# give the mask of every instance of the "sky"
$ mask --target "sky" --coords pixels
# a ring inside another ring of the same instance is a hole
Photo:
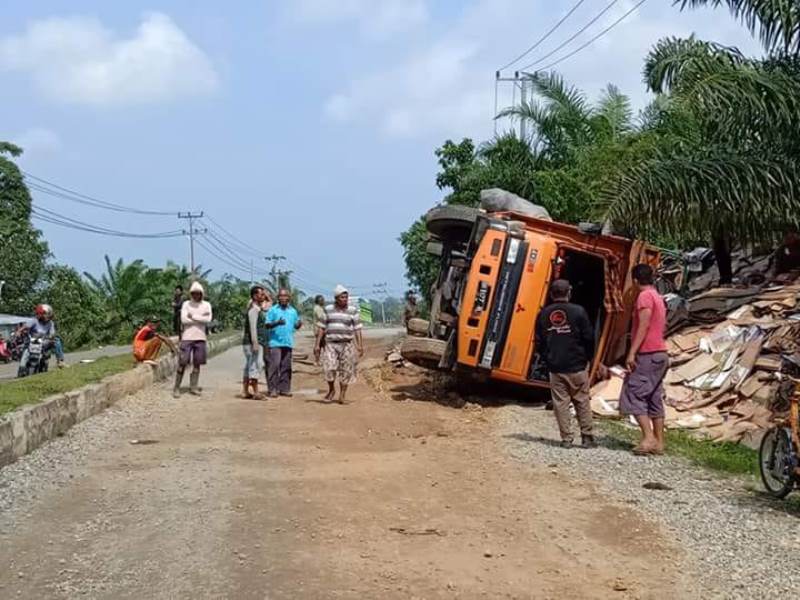
[[[293,270],[295,284],[310,293],[328,293],[340,281],[366,296],[379,282],[398,295],[406,285],[399,233],[445,195],[435,187],[436,161],[433,151],[448,138],[484,141],[494,136],[495,71],[530,47],[575,4],[574,0],[259,0],[231,3],[196,0],[107,1],[97,0],[7,0],[0,23],[0,136],[25,148],[19,164],[28,173],[103,201],[154,211],[202,211],[214,220],[205,223],[217,237],[200,236],[196,261],[219,275],[227,272],[248,280],[251,261],[257,278],[269,268],[263,256],[286,256],[280,267]],[[556,67],[568,80],[595,98],[608,83],[615,83],[640,109],[648,100],[641,73],[644,55],[661,37],[696,35],[758,54],[761,47],[724,9],[680,12],[669,0],[649,0],[609,33]],[[41,222],[55,260],[95,274],[103,269],[103,255],[159,265],[169,260],[189,263],[188,238],[134,240],[100,236]],[[586,0],[546,42],[504,73],[539,60],[538,69],[571,52],[635,6],[635,0],[618,0],[590,29],[550,57],[540,60],[596,16],[610,0]],[[127,232],[152,233],[187,228],[177,217],[128,214],[97,209],[34,191],[34,205],[95,225]],[[499,89],[500,108],[513,102],[510,85]]]

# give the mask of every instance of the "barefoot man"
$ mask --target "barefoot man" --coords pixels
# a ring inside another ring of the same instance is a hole
[[[317,333],[315,347],[315,356],[318,361],[322,353],[322,365],[329,388],[326,400],[333,401],[335,394],[335,382],[338,377],[340,390],[338,402],[343,405],[346,401],[347,387],[355,382],[357,361],[364,353],[361,322],[359,309],[349,305],[349,294],[347,289],[338,284],[334,292],[334,304],[326,307],[324,319],[317,324]]]
[[[631,271],[639,293],[633,315],[632,343],[626,361],[628,373],[622,391],[619,408],[622,414],[635,416],[643,437],[633,453],[640,454],[662,454],[664,449],[664,426],[663,381],[669,365],[666,342],[664,338],[666,325],[666,307],[663,299],[654,287],[654,271],[649,265],[639,264]]]

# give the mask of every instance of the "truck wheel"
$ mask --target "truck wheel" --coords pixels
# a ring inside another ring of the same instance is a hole
[[[426,337],[428,334],[430,322],[424,319],[416,318],[410,318],[407,324],[407,331],[409,335],[420,337]]]
[[[404,359],[416,365],[430,369],[438,369],[441,361],[445,353],[447,345],[446,341],[429,338],[408,337],[403,342],[400,349],[400,353]]]
[[[443,240],[447,241],[463,243],[468,241],[475,223],[480,212],[477,208],[459,205],[437,207],[429,211],[426,216],[426,226],[429,232]]]

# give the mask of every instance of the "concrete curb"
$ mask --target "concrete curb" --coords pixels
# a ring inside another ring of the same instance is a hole
[[[137,392],[157,382],[165,379],[175,372],[177,361],[174,356],[170,355],[158,360],[156,366],[140,365],[130,370],[110,376],[96,383],[71,391],[49,397],[36,404],[23,406],[0,417],[0,467],[7,465],[56,437],[62,435],[74,425],[101,412],[126,396]],[[209,341],[209,356],[221,353],[240,342],[240,336],[232,336],[222,339]]]

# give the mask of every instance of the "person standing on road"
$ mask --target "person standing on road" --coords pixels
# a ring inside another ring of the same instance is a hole
[[[245,312],[245,318],[243,340],[243,350],[245,357],[242,384],[242,398],[259,400],[263,398],[258,391],[259,376],[261,364],[261,348],[258,335],[258,327],[262,311],[262,305],[266,296],[266,292],[263,286],[255,285],[250,288],[250,301]]]
[[[325,302],[325,298],[321,295],[317,295],[314,300],[313,314],[314,318],[314,328],[315,340],[318,335],[322,327],[324,330],[324,324],[326,319]],[[321,343],[324,347],[324,336]],[[319,359],[317,359],[317,364],[319,364]]]
[[[260,310],[257,328],[257,338],[262,351],[264,370],[268,386],[269,362],[269,330],[266,325],[267,321],[266,318],[269,311],[273,305],[273,300],[269,291],[265,290],[260,305]]]
[[[325,320],[318,325],[315,347],[315,356],[318,362],[322,355],[322,364],[329,390],[325,398],[329,402],[335,398],[335,382],[338,377],[340,390],[338,403],[345,404],[348,386],[356,382],[357,361],[364,353],[361,322],[359,308],[349,305],[349,291],[339,284],[334,291],[334,304],[325,308]]]
[[[562,447],[569,448],[573,443],[571,416],[569,406],[574,405],[581,430],[582,446],[589,449],[596,446],[593,431],[593,417],[590,403],[589,382],[589,367],[594,356],[594,332],[586,310],[581,306],[570,302],[571,286],[567,280],[559,279],[552,283],[550,291],[551,303],[541,311],[537,319],[535,332],[536,351],[548,367],[553,407],[560,433]]]
[[[284,396],[291,397],[292,357],[295,331],[302,327],[302,322],[296,309],[290,305],[291,296],[287,289],[280,289],[278,296],[278,304],[269,309],[266,316],[266,327],[269,331],[268,389],[270,397]]]
[[[190,300],[184,302],[181,309],[182,336],[180,343],[180,357],[173,390],[173,397],[180,398],[180,388],[186,367],[191,363],[193,367],[190,376],[190,393],[199,396],[201,392],[199,385],[200,367],[207,363],[207,325],[212,319],[212,308],[210,303],[204,299],[204,290],[200,282],[193,282],[190,288]]]
[[[172,302],[173,320],[173,334],[177,336],[180,341],[182,333],[181,310],[184,300],[184,291],[182,285],[177,285],[174,290]]]
[[[646,264],[639,264],[631,271],[638,290],[638,295],[633,315],[632,343],[626,360],[627,375],[622,389],[619,408],[621,414],[634,416],[641,430],[642,438],[632,452],[638,454],[662,454],[664,450],[664,426],[663,381],[669,366],[665,337],[666,323],[666,304],[654,286],[654,269]]]

